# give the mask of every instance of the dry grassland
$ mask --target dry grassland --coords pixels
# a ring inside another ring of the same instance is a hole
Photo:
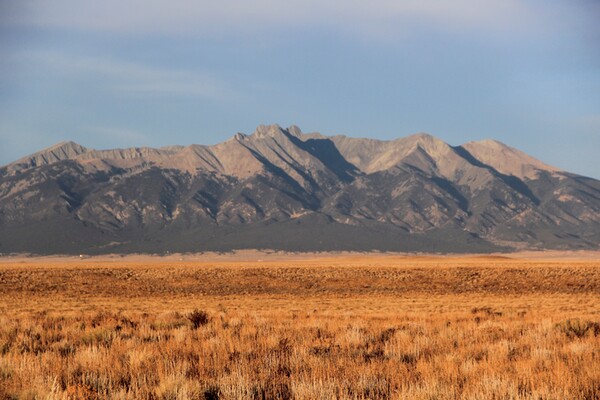
[[[569,399],[600,399],[600,259],[473,257],[412,257],[390,256],[286,257],[281,255],[250,262],[239,258],[215,257],[176,258],[32,259],[0,259],[0,398],[101,399]]]

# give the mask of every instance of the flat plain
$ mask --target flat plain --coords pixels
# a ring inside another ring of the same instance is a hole
[[[600,399],[600,253],[530,253],[484,256],[423,256],[390,254],[296,254],[243,252],[234,254],[174,255],[167,257],[133,256],[109,256],[93,258],[57,257],[0,257],[0,398],[116,399],[333,399]]]

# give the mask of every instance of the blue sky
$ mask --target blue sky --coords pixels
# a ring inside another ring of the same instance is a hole
[[[487,138],[500,140],[561,168],[600,179],[600,2],[593,0],[436,0],[424,1],[290,0],[154,1],[0,0],[0,165],[63,140],[73,140],[88,147],[102,148],[221,142],[239,131],[250,134],[258,124],[298,125],[306,132],[390,139],[426,131],[454,145]]]

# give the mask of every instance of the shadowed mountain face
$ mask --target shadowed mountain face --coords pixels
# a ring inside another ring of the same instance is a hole
[[[303,134],[296,126],[285,129],[275,126],[259,126],[253,135],[236,134],[232,139],[214,146],[201,145],[105,150],[92,150],[72,142],[58,144],[0,168],[0,252],[74,253],[194,251],[263,248],[299,251],[330,250],[380,250],[446,252],[480,252],[528,248],[598,248],[600,241],[600,181],[559,170],[499,142],[488,140],[453,147],[430,135],[419,134],[391,141]]]

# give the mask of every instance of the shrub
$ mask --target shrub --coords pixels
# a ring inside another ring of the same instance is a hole
[[[591,321],[584,321],[577,319],[573,320],[569,319],[556,325],[557,329],[561,331],[568,337],[572,339],[576,337],[581,338],[587,335],[589,332],[595,336],[600,335],[600,323],[595,322]]]
[[[189,319],[192,324],[194,329],[196,329],[208,323],[210,319],[207,313],[206,312],[201,310],[196,309],[187,315],[188,321]]]
[[[204,392],[204,399],[207,400],[219,400],[221,396],[221,392],[218,386],[209,386]]]

